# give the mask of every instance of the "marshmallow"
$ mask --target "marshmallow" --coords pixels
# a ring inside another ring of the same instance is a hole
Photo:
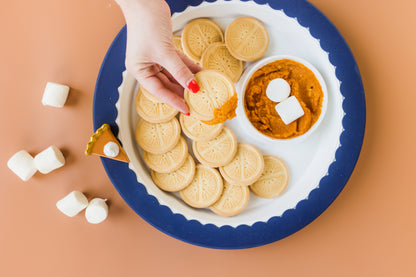
[[[58,168],[62,167],[65,163],[65,159],[62,153],[56,146],[52,145],[40,153],[35,156],[34,160],[36,168],[41,172],[41,173],[46,174]]]
[[[276,105],[276,110],[279,115],[283,121],[286,125],[289,124],[304,115],[304,112],[299,102],[295,96],[292,96]]]
[[[291,90],[289,83],[285,80],[281,78],[277,78],[270,81],[266,90],[266,94],[269,99],[275,102],[280,102],[284,100],[289,97]]]
[[[119,153],[119,149],[118,145],[114,142],[108,142],[104,147],[103,151],[106,156],[112,158],[117,157]]]
[[[45,106],[46,105],[60,108],[64,106],[65,102],[66,102],[69,91],[70,88],[68,86],[55,83],[48,82],[45,88],[42,100],[42,104]]]
[[[107,199],[95,198],[90,201],[90,202],[85,212],[85,216],[88,222],[93,224],[97,224],[103,221],[107,218],[108,212],[108,207],[106,203]]]
[[[88,200],[84,194],[78,191],[73,191],[57,202],[56,205],[59,210],[66,215],[70,217],[73,217],[88,206]]]
[[[35,174],[37,170],[34,161],[33,157],[27,152],[23,150],[21,150],[15,154],[8,160],[7,165],[9,168],[11,170],[19,177],[24,181],[28,180]]]

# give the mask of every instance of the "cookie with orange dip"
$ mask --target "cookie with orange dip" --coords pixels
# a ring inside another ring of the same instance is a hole
[[[200,91],[197,93],[192,93],[185,89],[184,98],[190,109],[191,115],[199,119],[203,122],[210,125],[221,123],[236,116],[235,111],[238,99],[234,85],[230,78],[225,75],[213,70],[203,70],[194,75],[195,79],[200,87]]]

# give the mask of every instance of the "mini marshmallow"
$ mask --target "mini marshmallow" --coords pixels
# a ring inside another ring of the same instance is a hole
[[[277,78],[270,81],[266,90],[266,94],[269,99],[275,102],[280,102],[284,100],[289,97],[291,90],[289,83],[285,80],[281,78]]]
[[[85,195],[81,192],[77,191],[73,191],[57,202],[56,205],[59,210],[66,215],[70,217],[73,217],[88,206],[88,200]]]
[[[65,159],[62,153],[56,146],[52,145],[40,153],[35,156],[34,160],[36,168],[41,172],[41,173],[46,174],[58,168],[62,167],[65,163]]]
[[[104,150],[103,151],[106,156],[112,158],[116,157],[119,153],[119,149],[118,145],[114,142],[109,142],[104,146]]]
[[[25,150],[21,150],[15,154],[8,160],[7,165],[9,168],[11,170],[19,177],[24,181],[28,180],[35,174],[37,170],[34,161],[33,157],[27,152]]]
[[[90,202],[87,208],[86,207],[85,216],[86,218],[89,223],[96,224],[100,223],[106,219],[108,214],[108,207],[106,203],[107,199],[95,198],[90,201]]]
[[[279,115],[283,121],[286,125],[289,124],[304,115],[304,112],[299,102],[295,96],[292,96],[276,105],[276,110]]]
[[[44,106],[49,105],[47,106],[59,107],[59,108],[63,107],[67,99],[68,94],[70,89],[68,86],[60,84],[48,82],[45,88],[42,100],[42,103]]]

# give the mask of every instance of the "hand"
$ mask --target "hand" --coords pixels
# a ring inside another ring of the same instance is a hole
[[[163,0],[116,0],[120,6],[126,19],[127,30],[126,68],[130,74],[132,74],[143,87],[160,100],[170,105],[185,114],[189,116],[189,110],[183,98],[185,87],[195,93],[199,91],[199,87],[192,75],[201,70],[201,68],[173,47],[173,42],[172,27],[170,11],[168,4]]]

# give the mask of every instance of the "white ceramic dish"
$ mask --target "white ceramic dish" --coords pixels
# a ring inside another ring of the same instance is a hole
[[[336,150],[339,146],[339,140],[342,130],[342,120],[344,113],[342,109],[343,98],[340,92],[340,84],[335,75],[335,69],[328,59],[328,53],[322,50],[317,40],[303,27],[294,19],[287,16],[281,11],[271,9],[266,5],[259,5],[249,2],[227,1],[218,1],[214,3],[204,3],[199,6],[187,8],[184,12],[176,14],[172,18],[174,31],[179,34],[188,21],[200,17],[208,17],[217,22],[224,30],[231,21],[238,17],[246,15],[256,17],[264,23],[270,35],[270,44],[265,56],[286,55],[294,56],[310,62],[321,74],[327,87],[328,99],[326,114],[318,128],[304,141],[286,145],[277,144],[272,141],[267,142],[249,135],[250,131],[240,124],[239,116],[225,124],[234,131],[239,142],[247,142],[253,144],[264,154],[276,155],[285,161],[289,169],[290,179],[287,189],[283,195],[274,199],[262,199],[251,194],[249,204],[241,214],[231,218],[222,217],[213,213],[207,209],[194,209],[185,204],[177,194],[163,192],[153,183],[148,169],[143,161],[141,151],[135,140],[134,130],[139,118],[135,111],[134,97],[139,85],[129,74],[124,74],[123,82],[119,89],[120,95],[117,105],[118,115],[116,122],[119,127],[119,137],[131,160],[130,167],[136,174],[138,181],[144,185],[148,193],[154,196],[161,204],[170,208],[172,212],[181,214],[188,220],[196,220],[203,224],[213,224],[217,226],[229,225],[235,227],[239,225],[250,225],[260,221],[265,222],[272,217],[282,215],[286,210],[294,208],[299,201],[307,198],[311,190],[317,187],[321,178],[326,175],[329,165],[333,162]],[[242,90],[237,89],[238,96],[241,99]],[[247,67],[252,66],[248,62]],[[237,82],[237,88],[241,85]]]
[[[326,112],[328,100],[328,91],[324,79],[318,70],[311,64],[307,61],[301,58],[289,55],[278,55],[274,56],[270,56],[262,59],[250,66],[245,70],[240,79],[237,90],[240,92],[238,102],[238,106],[236,111],[238,119],[244,128],[248,130],[247,134],[258,140],[261,140],[267,142],[273,142],[277,144],[298,143],[303,141],[313,133],[318,128],[324,117]],[[297,137],[289,139],[275,139],[267,136],[259,132],[250,122],[246,115],[244,106],[245,88],[252,75],[260,68],[270,63],[282,59],[288,59],[293,60],[302,64],[309,68],[314,74],[320,83],[324,95],[322,104],[321,113],[317,121],[306,133]]]

